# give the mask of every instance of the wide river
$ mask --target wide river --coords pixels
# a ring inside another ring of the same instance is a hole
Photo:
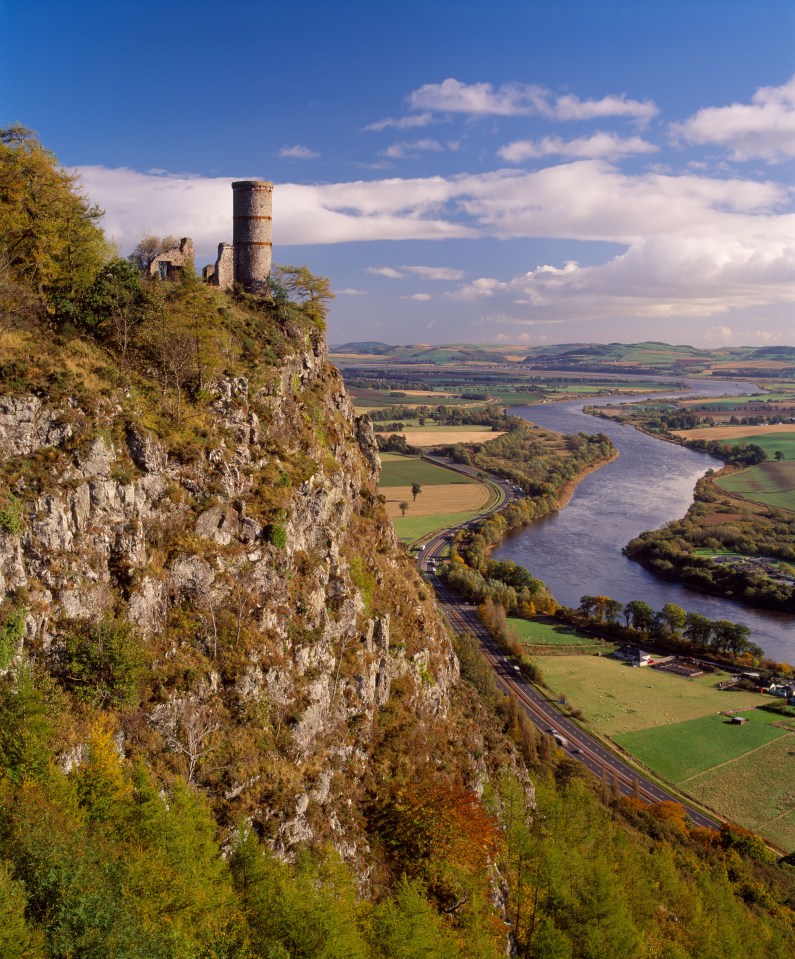
[[[627,400],[626,396],[616,400],[589,400],[512,408],[511,412],[547,429],[563,433],[607,433],[619,451],[619,457],[586,477],[577,488],[569,504],[558,512],[509,535],[494,554],[496,558],[514,560],[543,580],[561,604],[577,607],[583,594],[607,595],[621,602],[644,600],[658,611],[667,601],[714,619],[725,619],[743,623],[752,629],[752,640],[761,646],[770,658],[795,664],[795,616],[754,609],[656,577],[622,554],[622,547],[642,531],[657,528],[674,519],[682,518],[692,502],[695,483],[710,467],[720,468],[723,464],[713,457],[653,438],[629,426],[583,414],[583,405],[616,405]],[[693,395],[712,396],[760,392],[753,384],[729,380],[716,381],[688,380]]]

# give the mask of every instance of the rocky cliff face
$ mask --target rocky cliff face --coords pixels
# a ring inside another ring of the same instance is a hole
[[[13,652],[33,659],[72,689],[74,635],[88,635],[92,656],[106,657],[99,623],[113,623],[144,656],[134,696],[100,699],[117,716],[119,749],[150,764],[166,780],[179,773],[208,791],[225,823],[248,815],[277,848],[288,851],[298,843],[327,839],[352,857],[361,849],[362,779],[371,776],[376,727],[397,690],[402,710],[418,725],[444,722],[458,668],[444,628],[422,584],[397,543],[377,497],[378,456],[368,421],[356,417],[320,340],[302,340],[266,377],[222,376],[211,389],[196,452],[175,450],[148,426],[130,390],[53,400],[25,391],[0,397],[0,467],[8,489],[0,524],[0,609],[25,609],[25,629]],[[63,734],[61,762],[67,767],[80,762],[82,731],[78,722]]]

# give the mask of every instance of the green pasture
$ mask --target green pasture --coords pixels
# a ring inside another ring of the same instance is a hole
[[[540,620],[531,620],[515,617],[508,617],[507,624],[516,634],[520,642],[530,645],[549,646],[571,646],[594,645],[596,641],[591,637],[562,625]]]
[[[608,656],[563,656],[544,657],[543,672],[548,685],[555,693],[564,695],[571,704],[581,709],[592,728],[603,735],[614,738],[631,732],[676,724],[714,714],[724,710],[735,710],[759,705],[764,699],[753,693],[717,690],[716,684],[725,674],[709,674],[689,680],[645,667],[631,668]]]
[[[768,461],[739,472],[717,478],[715,483],[728,492],[735,493],[749,500],[781,509],[795,510],[795,461],[772,462]]]
[[[466,522],[474,516],[480,514],[475,512],[458,512],[416,517],[407,516],[394,518],[392,522],[399,538],[402,542],[411,543],[424,536],[438,530],[458,525]]]
[[[415,482],[424,486],[458,484],[472,484],[476,481],[462,474],[424,461],[414,457],[391,453],[381,453],[380,457],[382,465],[379,487],[391,487],[410,486]]]
[[[731,439],[721,440],[722,444],[733,446],[744,446],[751,444],[759,446],[767,453],[769,460],[774,460],[776,451],[782,451],[785,461],[795,461],[795,433],[775,433],[773,434],[763,434]]]
[[[793,789],[792,767],[795,750],[795,734],[784,734],[749,752],[690,779],[683,786],[696,800],[705,797],[711,807],[733,821],[759,833],[789,852],[795,850],[795,793]]]
[[[614,740],[624,749],[667,780],[687,788],[689,780],[721,764],[737,758],[788,733],[772,725],[782,718],[775,714],[756,709],[740,713],[748,722],[744,725],[733,725],[729,717],[714,714],[679,723],[612,736]],[[724,708],[730,708],[727,701]]]

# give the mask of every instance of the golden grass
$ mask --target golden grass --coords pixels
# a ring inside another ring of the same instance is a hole
[[[385,487],[380,491],[388,497],[386,503],[387,513],[391,519],[402,517],[399,504],[404,501],[408,503],[407,517],[429,516],[439,514],[476,511],[486,507],[491,495],[489,488],[483,484],[472,483],[470,484],[445,484],[423,487],[422,492],[413,500],[410,486],[402,487]]]
[[[795,424],[777,424],[773,425],[741,426],[723,426],[677,431],[672,431],[672,434],[685,439],[695,439],[712,440],[731,439],[773,434],[790,434],[795,433]]]
[[[503,435],[503,433],[477,429],[456,431],[454,430],[424,431],[413,431],[409,429],[405,431],[405,439],[410,445],[418,447],[425,447],[463,443],[483,443]]]

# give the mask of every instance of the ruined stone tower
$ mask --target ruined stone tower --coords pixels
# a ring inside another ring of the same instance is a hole
[[[233,238],[234,278],[247,292],[254,293],[259,292],[269,277],[272,258],[272,199],[273,183],[256,180],[245,180],[232,182],[233,198]]]

